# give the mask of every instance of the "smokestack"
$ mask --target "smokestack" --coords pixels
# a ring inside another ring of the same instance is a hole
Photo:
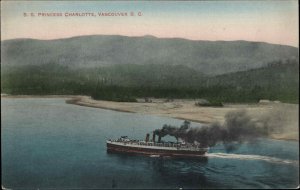
[[[159,144],[161,141],[161,136],[159,136],[158,141]]]
[[[155,138],[156,136],[154,132],[153,131],[152,141],[155,142]]]
[[[148,142],[149,142],[149,138],[150,136],[148,132],[146,135],[146,137],[145,141]]]

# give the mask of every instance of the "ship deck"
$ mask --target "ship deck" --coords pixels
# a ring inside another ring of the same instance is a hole
[[[196,145],[187,144],[175,143],[162,142],[164,143],[150,142],[141,141],[131,140],[126,140],[128,141],[120,140],[107,140],[107,143],[113,145],[123,146],[125,149],[125,147],[140,148],[146,149],[163,150],[172,150],[176,151],[180,150],[189,151],[208,151],[208,148],[204,148]]]

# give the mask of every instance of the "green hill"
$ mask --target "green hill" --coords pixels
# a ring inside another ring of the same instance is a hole
[[[142,97],[173,98],[205,98],[213,102],[256,102],[262,99],[279,100],[285,102],[298,103],[299,99],[299,62],[289,60],[285,63],[279,62],[274,62],[265,67],[251,70],[231,73],[215,76],[207,76],[198,71],[184,66],[148,65],[123,64],[108,66],[104,66],[92,68],[72,68],[58,64],[33,65],[17,66],[3,66],[1,78],[1,92],[11,94],[73,94],[90,95],[97,99],[101,99],[121,101],[134,101],[135,98]]]
[[[103,35],[96,35],[94,36],[85,36],[54,40],[46,40],[20,39],[1,41],[1,50],[2,58],[1,65],[17,66],[26,65],[43,65],[53,63],[74,68],[86,68],[124,64],[147,65],[159,65],[170,66],[182,65],[209,75],[213,75],[246,70],[267,66],[270,62],[289,59],[298,60],[298,48],[288,46],[271,44],[259,42],[235,41],[197,41],[175,38],[158,38],[150,36],[138,37],[115,36]]]
[[[299,103],[299,63],[295,61],[287,61],[287,63],[276,62],[270,63],[267,67],[245,71],[233,73],[226,74],[213,77],[208,77],[205,82],[208,87],[211,86],[227,87],[229,89],[223,91],[221,96],[217,96],[222,100],[226,96],[232,96],[229,98],[238,102],[242,101],[246,99],[254,101],[257,101],[261,99],[278,100],[285,102]]]

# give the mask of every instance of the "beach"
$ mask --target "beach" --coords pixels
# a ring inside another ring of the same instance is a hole
[[[1,98],[32,98],[36,97],[45,98],[67,98],[66,103],[90,107],[113,110],[117,111],[135,113],[154,115],[165,117],[178,118],[176,119],[188,120],[208,125],[215,122],[222,124],[225,122],[225,115],[229,112],[243,110],[252,118],[268,117],[268,122],[275,125],[280,125],[282,129],[278,132],[272,134],[270,138],[288,140],[298,140],[298,126],[299,122],[298,113],[298,104],[291,104],[276,102],[267,102],[252,104],[226,104],[222,107],[204,107],[195,105],[196,100],[178,99],[171,101],[167,101],[164,99],[151,99],[152,102],[115,102],[111,101],[95,100],[90,97],[86,96],[48,95],[46,96],[1,96]]]

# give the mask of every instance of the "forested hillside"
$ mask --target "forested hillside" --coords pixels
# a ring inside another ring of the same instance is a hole
[[[262,99],[279,100],[285,102],[297,103],[299,98],[299,62],[289,60],[286,62],[272,62],[262,68],[225,74],[216,76],[209,76],[198,71],[185,66],[169,66],[156,64],[148,65],[124,64],[91,68],[73,68],[58,64],[52,63],[41,65],[9,66],[2,66],[1,77],[1,92],[11,94],[33,94],[37,95],[54,94],[64,94],[89,95],[97,99],[102,99],[120,101],[135,101],[135,98],[151,97],[164,98],[205,98],[214,102],[256,102]]]

